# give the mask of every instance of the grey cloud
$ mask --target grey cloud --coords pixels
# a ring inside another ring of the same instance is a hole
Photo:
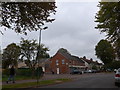
[[[50,48],[50,55],[52,56],[56,53],[59,48],[66,48],[71,54],[79,56],[86,56],[89,58],[97,59],[95,55],[95,49],[94,51],[95,46],[99,41],[100,39],[104,38],[104,35],[100,35],[99,30],[95,30],[96,23],[94,22],[95,20],[95,12],[96,14],[98,10],[97,5],[98,4],[97,2],[93,2],[87,3],[83,2],[69,3],[57,2],[57,6],[58,8],[56,9],[57,11],[56,15],[54,16],[56,20],[51,24],[45,24],[48,26],[48,30],[42,31],[42,43],[43,43],[48,47]],[[36,39],[38,40],[39,31],[36,32],[28,33],[28,36],[13,34],[13,32],[6,32],[8,33],[6,37],[4,35],[3,38],[3,42],[7,42],[2,45],[5,46],[9,43],[13,41],[18,42],[20,41],[20,37],[23,37],[27,39]],[[11,37],[12,38],[7,38],[7,37]]]

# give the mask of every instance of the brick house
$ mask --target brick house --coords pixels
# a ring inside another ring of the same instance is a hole
[[[46,69],[46,72],[54,72],[56,74],[69,74],[72,68],[73,70],[73,68],[84,69],[85,67],[85,62],[80,59],[79,57],[71,55],[66,49],[62,48],[57,51],[57,52],[50,60],[49,71],[47,67]]]

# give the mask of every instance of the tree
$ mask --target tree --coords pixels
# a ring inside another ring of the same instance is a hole
[[[37,44],[36,40],[26,40],[22,38],[21,43],[20,41],[21,53],[21,60],[24,60],[27,65],[33,72],[34,75],[35,70],[38,60],[37,58],[36,60],[38,48],[38,44]],[[44,46],[46,45],[41,44],[40,47],[40,55],[39,53],[40,57],[39,55],[39,60],[42,58],[49,58],[49,54],[46,52],[49,51],[47,47]]]
[[[96,65],[94,65],[93,64],[92,69],[97,70],[98,69]]]
[[[110,63],[115,60],[115,53],[113,48],[111,44],[106,40],[101,40],[97,45],[95,48],[96,54],[98,58],[102,60],[104,64],[106,64]]]
[[[98,6],[99,8],[100,6],[100,9],[96,16],[96,21],[94,22],[98,22],[97,27],[95,27],[101,31],[101,32],[105,32],[108,40],[112,42],[110,43],[113,43],[119,59],[120,59],[120,1],[118,2],[111,2],[113,3],[109,2],[100,2]]]
[[[2,66],[3,68],[7,68],[11,65],[13,65],[17,67],[18,62],[17,64],[17,62],[19,58],[21,51],[19,46],[14,43],[13,43],[9,45],[3,50],[2,62]]]
[[[108,69],[106,68],[114,69],[118,69],[120,66],[120,61],[115,61],[113,62],[112,62],[104,66],[104,68],[105,68]]]
[[[27,30],[32,31],[36,31],[41,29],[45,29],[48,27],[44,26],[44,24],[49,22],[52,22],[56,19],[50,18],[51,14],[55,14],[56,10],[55,11],[56,5],[55,7],[55,2],[1,2],[1,7],[0,9],[2,18],[1,22],[1,26],[2,26],[12,29],[16,32],[18,33],[22,33],[27,34]]]
[[[46,46],[43,44],[42,45],[41,43],[40,48],[37,49],[41,49],[40,50],[39,54],[38,59],[46,58],[50,58],[49,54],[46,52],[49,51],[48,47],[44,47]]]

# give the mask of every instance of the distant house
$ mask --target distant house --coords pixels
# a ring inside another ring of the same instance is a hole
[[[18,61],[18,65],[17,68],[29,68],[25,63],[24,61]]]
[[[42,68],[44,72],[49,71],[51,70],[49,70],[50,66],[49,68],[50,64],[49,58],[43,58],[45,59],[40,59],[39,64],[38,66],[38,62],[35,66],[35,68],[42,67]],[[18,65],[17,68],[29,68],[25,63],[25,61],[18,61]],[[34,61],[33,62],[34,64]]]
[[[66,49],[62,48],[57,51],[57,52],[50,60],[49,72],[53,72],[57,74],[69,74],[71,70],[71,69],[76,68],[81,69],[85,69],[85,62],[80,59],[79,57],[71,55]]]
[[[84,56],[83,58],[79,58],[85,62],[86,70],[90,70],[94,68],[95,66],[97,70],[98,68],[98,70],[104,65],[101,63],[96,62],[98,61],[93,61],[92,57],[91,59],[88,59]]]
[[[96,62],[96,66],[98,70],[102,68],[103,64],[96,61],[95,64]]]
[[[43,58],[45,59],[41,59],[39,62],[39,66],[42,67],[43,71],[47,73],[48,72],[50,71],[50,59],[48,58]]]

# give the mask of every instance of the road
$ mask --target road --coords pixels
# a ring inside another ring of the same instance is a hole
[[[89,74],[84,76],[83,74],[81,78],[81,76],[78,78],[70,82],[62,83],[63,84],[50,85],[42,87],[38,87],[41,88],[118,88],[118,87],[114,85],[114,73],[103,73],[105,74],[101,73],[103,74],[99,73],[101,74]]]

